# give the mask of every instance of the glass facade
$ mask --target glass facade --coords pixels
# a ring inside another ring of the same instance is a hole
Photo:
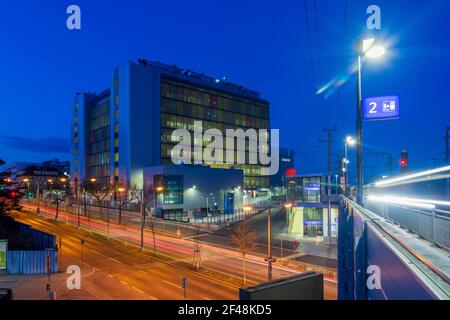
[[[258,100],[246,99],[236,95],[225,94],[219,91],[192,85],[174,79],[163,77],[161,81],[161,164],[171,164],[171,150],[179,142],[171,138],[172,131],[179,128],[188,129],[193,137],[194,121],[202,121],[204,131],[211,128],[219,129],[224,135],[227,129],[241,129],[245,131],[250,128],[257,129],[269,129],[269,109],[268,104]],[[261,164],[238,164],[233,166],[244,170],[244,188],[249,189],[255,189],[263,187],[269,187],[269,177],[261,176],[260,172]],[[215,168],[230,168],[228,164],[216,164]],[[248,159],[248,141],[246,141],[246,151]],[[211,142],[204,140],[203,147]],[[191,158],[194,159],[194,153]]]
[[[323,178],[319,176],[315,177],[287,177],[287,201],[294,203],[298,202],[315,203],[321,203],[321,198]]]
[[[89,111],[89,115],[87,141],[87,148],[88,152],[87,163],[87,178],[96,178],[99,183],[108,184],[110,177],[110,166],[109,168],[110,160],[110,107],[109,94],[108,98],[100,99],[95,103]]]
[[[76,99],[74,106],[74,119],[73,138],[72,136],[73,142],[73,173],[72,173],[75,180],[76,181],[80,180],[79,179],[79,158],[78,160],[79,154],[79,106],[78,99]]]
[[[304,229],[303,234],[305,238],[309,238],[322,237],[323,235],[323,227],[324,223],[323,218],[323,208],[309,208],[305,207],[303,213],[303,219]]]
[[[156,199],[157,205],[183,205],[183,175],[154,175],[154,185],[157,187],[162,187],[163,191],[157,194]]]

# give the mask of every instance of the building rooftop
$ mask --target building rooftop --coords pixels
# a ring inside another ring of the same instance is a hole
[[[256,98],[260,98],[260,94],[258,91],[252,90],[241,85],[237,84],[221,79],[209,76],[202,73],[198,72],[185,68],[181,68],[176,65],[171,65],[156,61],[152,61],[144,59],[138,59],[138,64],[145,66],[149,66],[160,69],[164,73],[169,75],[173,75],[177,77],[183,77],[187,79],[193,80],[200,81],[206,84],[221,88],[226,90],[230,90]]]

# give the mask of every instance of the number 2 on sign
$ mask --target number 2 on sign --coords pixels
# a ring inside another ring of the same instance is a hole
[[[376,102],[372,102],[369,104],[371,108],[370,107],[369,113],[372,114],[376,114],[377,112],[376,108],[377,106]]]

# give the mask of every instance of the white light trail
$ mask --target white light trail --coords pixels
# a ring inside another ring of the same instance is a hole
[[[410,198],[405,198],[389,196],[375,196],[371,195],[373,196],[368,196],[368,200],[371,201],[384,203],[397,204],[406,206],[432,210],[436,207],[434,204],[426,203],[411,201]]]
[[[438,173],[448,171],[450,170],[450,166],[447,166],[439,168],[424,171],[399,177],[379,181],[375,182],[375,187],[380,187],[400,182],[402,182],[420,177],[427,176]]]
[[[391,198],[402,199],[402,201],[407,201],[417,203],[426,203],[430,204],[446,206],[450,206],[450,201],[446,201],[430,199],[415,198],[407,197],[387,196],[385,195],[381,197],[388,198],[388,199]]]

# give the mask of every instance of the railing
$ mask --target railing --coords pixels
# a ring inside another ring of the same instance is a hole
[[[450,250],[450,211],[448,211],[437,209],[422,209],[410,208],[400,205],[379,203],[368,201],[365,202],[365,207],[375,213],[405,228],[440,247]]]
[[[373,210],[361,206],[347,198],[343,198],[340,205],[339,218],[338,257],[338,293],[339,299],[350,300],[416,300],[441,299],[448,300],[450,296],[449,279],[445,271],[447,255],[441,250],[434,250],[415,237],[394,227],[392,223],[386,220],[395,216],[397,223],[407,224],[414,228],[418,227],[417,220],[429,217],[425,212],[415,215],[410,210],[399,212],[397,205],[385,210],[381,207],[376,208],[370,201],[369,204]],[[379,218],[382,214],[386,214],[386,219]],[[437,213],[433,217],[437,222]],[[415,221],[415,225],[410,221]]]

